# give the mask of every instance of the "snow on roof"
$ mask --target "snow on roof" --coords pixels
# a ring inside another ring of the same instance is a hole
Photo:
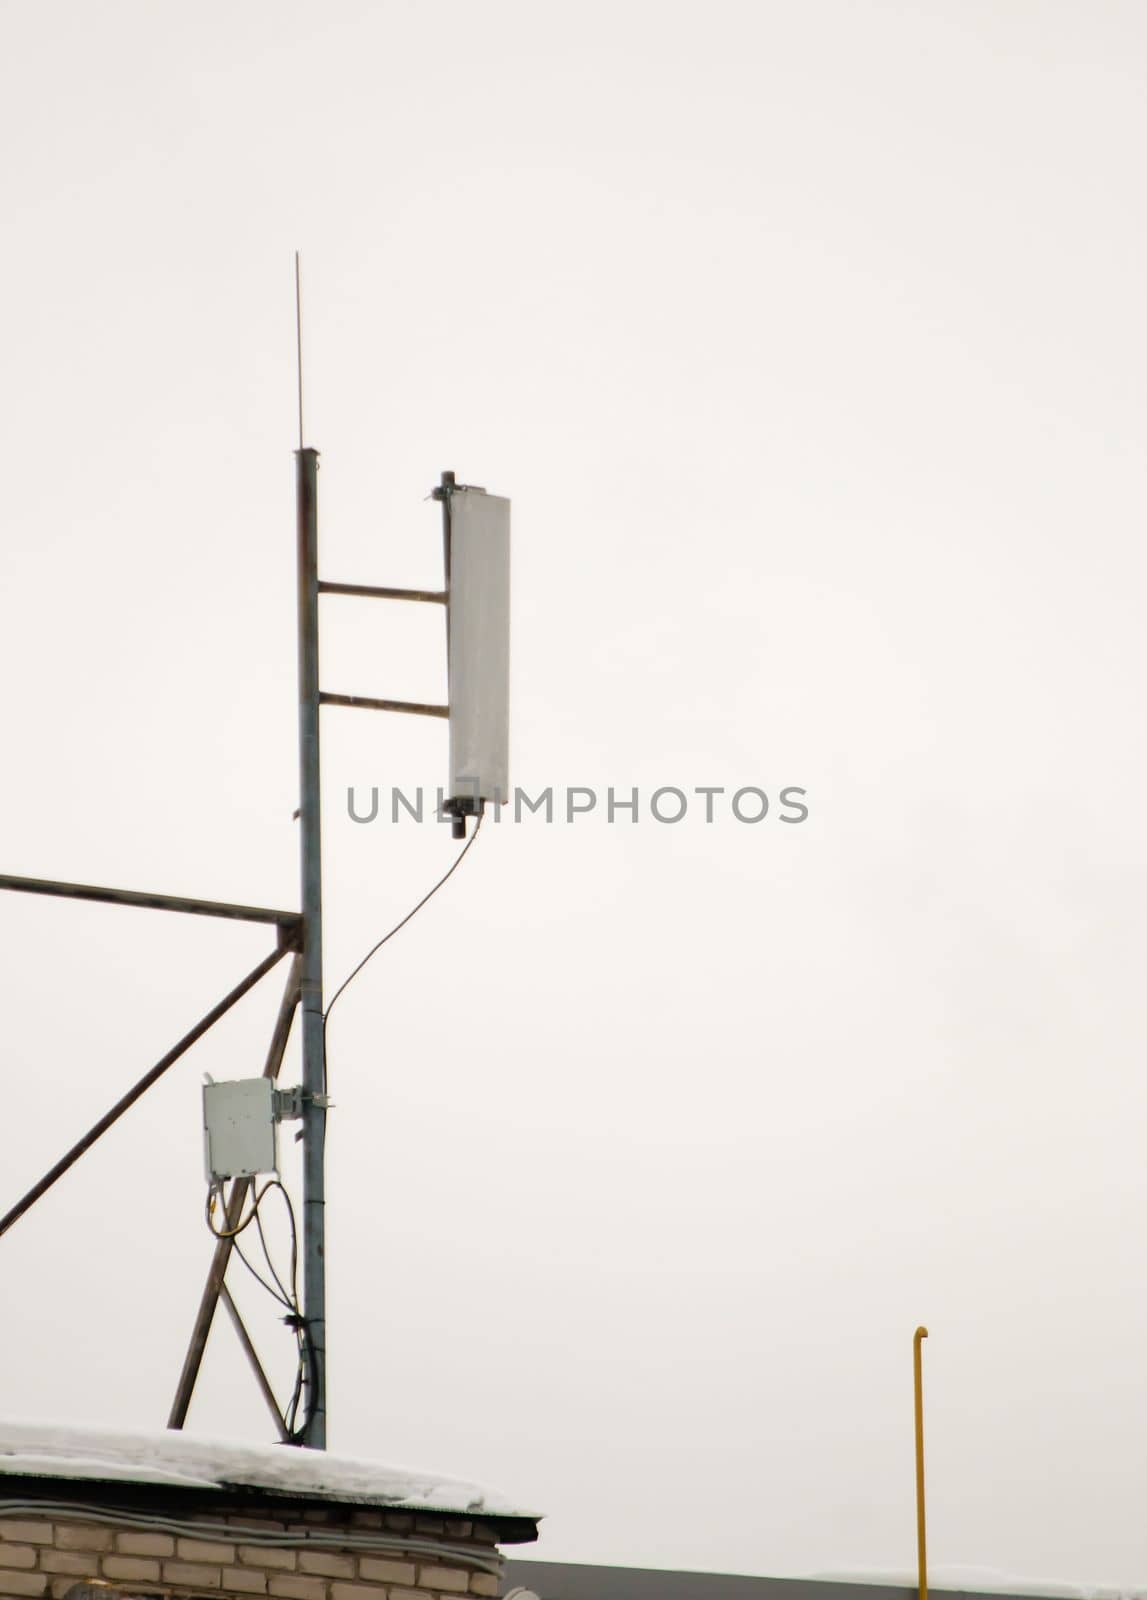
[[[447,1511],[498,1518],[537,1518],[537,1514],[515,1508],[501,1496],[467,1483],[426,1473],[389,1468],[373,1462],[293,1447],[248,1445],[232,1441],[196,1437],[173,1431],[124,1431],[0,1421],[0,1478],[11,1476],[151,1484],[222,1491],[233,1487],[423,1511]]]
[[[1047,1600],[1147,1600],[1147,1587],[1097,1583],[1069,1583],[1053,1580],[1025,1579],[991,1567],[960,1565],[933,1566],[930,1562],[927,1575],[929,1591],[956,1591],[1010,1596],[1043,1597]],[[834,1570],[804,1575],[816,1581],[916,1589],[917,1583],[916,1569],[892,1570]]]

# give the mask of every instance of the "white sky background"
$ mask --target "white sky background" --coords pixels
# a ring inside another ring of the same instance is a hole
[[[284,905],[296,903],[292,250],[303,250],[308,440],[321,450],[322,573],[348,582],[439,583],[439,509],[423,500],[444,467],[514,499],[513,775],[520,784],[806,786],[807,824],[705,822],[490,826],[456,878],[350,990],[330,1023],[329,1251],[332,1448],[486,1482],[549,1514],[536,1556],[773,1573],[913,1564],[911,1330],[926,1321],[931,1555],[1063,1580],[1147,1580],[1147,1402],[1142,1035],[1144,435],[1144,12],[1135,4],[485,4],[1,5],[3,512],[0,666],[6,687],[2,870]],[[211,1248],[201,1218],[200,1077],[258,1073],[280,985],[272,978],[3,1241],[0,1412],[145,1427],[164,1421]],[[9,896],[0,905],[6,1095],[0,1204],[10,1202],[269,947],[263,930]],[[444,781],[443,726],[335,710],[324,713],[329,985],[435,881],[455,850],[445,829],[349,822],[346,787]],[[425,699],[444,692],[441,614],[324,600],[324,688]],[[191,1416],[196,1430],[262,1440],[269,1423],[222,1319]],[[237,1282],[278,1382],[290,1378],[290,1339]]]

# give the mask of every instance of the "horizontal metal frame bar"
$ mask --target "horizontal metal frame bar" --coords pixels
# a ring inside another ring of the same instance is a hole
[[[354,597],[402,600],[446,605],[448,601],[448,594],[444,591],[432,591],[338,583],[319,580],[317,589],[320,594],[334,594]]]
[[[449,706],[435,705],[322,692],[319,697],[321,704],[335,705],[345,707],[371,709],[449,719]]]
[[[242,905],[42,879],[0,875],[0,889],[87,901],[172,911],[293,928],[302,921],[299,913]]]

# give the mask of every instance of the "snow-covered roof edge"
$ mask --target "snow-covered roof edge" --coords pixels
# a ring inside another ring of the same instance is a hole
[[[376,1462],[284,1446],[253,1445],[171,1431],[127,1431],[0,1420],[0,1477],[28,1477],[160,1485],[223,1492],[239,1488],[412,1511],[449,1512],[479,1517],[537,1520],[540,1514],[517,1508],[503,1496],[470,1483],[420,1471],[390,1468]]]

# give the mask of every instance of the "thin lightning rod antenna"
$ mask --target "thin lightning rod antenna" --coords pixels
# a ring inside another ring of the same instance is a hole
[[[296,321],[297,371],[298,397],[298,416],[299,446],[300,452],[304,447],[303,392],[301,314],[301,288],[300,253],[296,249],[295,254]]]

